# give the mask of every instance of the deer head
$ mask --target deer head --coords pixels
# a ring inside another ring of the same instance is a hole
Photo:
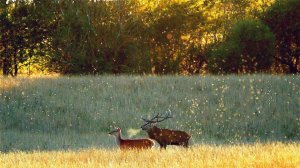
[[[109,132],[110,135],[117,135],[121,133],[121,129],[119,127],[115,127],[113,131]]]
[[[163,117],[161,114],[157,113],[156,115],[149,120],[149,119],[142,118],[142,119],[145,123],[141,126],[142,130],[146,130],[146,131],[152,128],[158,123],[163,121],[169,118],[173,118],[172,117],[170,113],[166,113]]]

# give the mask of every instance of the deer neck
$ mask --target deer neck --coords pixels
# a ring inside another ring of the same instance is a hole
[[[116,141],[118,145],[120,145],[122,140],[121,133],[120,132],[116,134]]]
[[[152,131],[156,132],[160,131],[160,128],[156,127],[158,126],[153,126],[152,129]]]
[[[156,139],[154,138],[160,134],[160,129],[158,127],[154,126],[148,131],[148,134],[151,139]]]

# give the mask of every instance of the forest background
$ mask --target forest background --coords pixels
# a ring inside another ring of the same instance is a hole
[[[52,72],[63,74],[196,74],[212,73],[216,74],[233,73],[300,73],[300,0],[165,0],[60,0],[0,0],[0,72],[5,76],[16,76],[20,74],[31,74],[37,72],[47,73]]]

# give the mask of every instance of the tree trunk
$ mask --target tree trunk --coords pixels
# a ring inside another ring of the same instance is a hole
[[[300,73],[300,72],[297,68],[297,64],[296,66],[292,65],[289,65],[289,69],[290,73],[295,74]]]
[[[4,76],[8,76],[9,74],[9,62],[7,50],[7,46],[5,44],[4,47],[4,53],[3,68],[3,74]]]
[[[7,58],[5,57],[3,61],[3,74],[4,76],[8,76],[9,74],[9,64]]]
[[[14,72],[13,76],[16,77],[18,73],[18,67],[17,54],[17,50],[15,50],[14,53],[13,62],[14,68]]]
[[[30,70],[31,66],[30,68],[31,64],[31,59],[33,55],[33,50],[31,47],[29,53],[28,66],[28,76],[32,75],[31,74],[31,68]]]

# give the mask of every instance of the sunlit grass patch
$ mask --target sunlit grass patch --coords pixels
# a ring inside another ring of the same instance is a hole
[[[19,85],[19,81],[12,78],[8,78],[0,77],[0,89],[2,90],[6,90],[16,87],[20,86]]]
[[[222,145],[218,146],[212,145],[200,145],[192,147],[188,149],[178,148],[169,148],[166,150],[153,149],[140,151],[122,151],[114,149],[96,149],[98,148],[75,151],[57,151],[47,152],[43,151],[25,152],[14,152],[3,154],[5,153],[0,154],[0,163],[1,167],[75,167],[120,167],[124,168],[141,167],[258,167],[256,168],[268,167],[272,168],[279,167],[296,167],[300,166],[300,145],[297,143],[283,144],[285,143],[277,143],[263,144],[255,143],[257,144],[239,145]]]

